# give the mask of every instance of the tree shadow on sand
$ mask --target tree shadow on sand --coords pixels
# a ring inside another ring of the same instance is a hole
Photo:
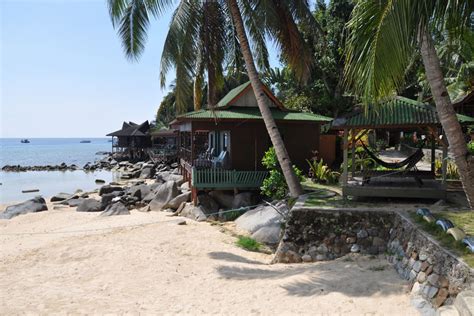
[[[247,280],[266,279],[281,280],[280,287],[286,290],[289,295],[303,297],[326,295],[332,292],[338,292],[349,296],[358,297],[377,295],[388,295],[405,293],[407,289],[406,284],[387,263],[383,263],[383,270],[381,267],[381,261],[365,262],[362,266],[357,262],[344,262],[342,259],[337,261],[329,261],[310,264],[290,265],[273,265],[263,268],[259,268],[228,266],[221,266],[217,268],[218,273],[224,278],[238,280]],[[284,280],[291,277],[291,280]]]
[[[211,252],[207,255],[211,258],[217,260],[221,260],[230,262],[234,262],[251,264],[262,265],[266,263],[248,259],[244,257],[236,255],[231,253],[225,252]]]

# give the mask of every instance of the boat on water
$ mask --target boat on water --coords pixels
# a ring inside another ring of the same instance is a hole
[[[80,143],[91,143],[91,141],[89,140],[81,140]]]
[[[31,142],[27,139],[23,139],[19,142],[24,143],[29,143]]]

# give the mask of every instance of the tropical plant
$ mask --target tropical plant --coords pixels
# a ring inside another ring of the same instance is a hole
[[[336,172],[332,170],[324,163],[323,159],[317,160],[313,160],[307,160],[310,169],[308,174],[312,181],[325,184],[332,184],[337,183],[341,173]]]
[[[262,159],[262,165],[269,171],[269,175],[265,178],[262,184],[261,190],[264,195],[271,198],[276,199],[282,199],[288,197],[288,187],[286,183],[283,175],[277,158],[275,149],[271,146],[265,153],[264,157]],[[293,170],[297,177],[299,181],[303,181],[303,176],[302,171],[295,166],[293,166]]]
[[[474,141],[470,141],[468,144],[468,150],[472,156],[473,154],[474,156]]]
[[[256,53],[258,63],[264,51],[256,50],[256,40],[263,44],[266,37],[273,39],[282,52],[282,56],[299,78],[303,80],[308,79],[312,65],[312,58],[299,31],[296,21],[304,21],[308,25],[319,26],[311,14],[306,0],[285,1],[281,0],[246,0],[240,2],[241,8],[236,0],[210,0],[204,2],[215,2],[221,5],[222,11],[227,13],[223,17],[232,21],[230,25],[234,40],[225,44],[236,46],[238,41],[241,54],[265,125],[273,145],[291,194],[295,197],[303,193],[301,185],[293,171],[291,161],[269,107],[259,78],[247,33],[249,34]],[[150,16],[159,18],[164,11],[172,6],[175,1],[169,0],[108,0],[110,14],[114,26],[118,26],[119,32],[126,55],[130,58],[138,58],[144,49],[147,28],[149,24]],[[182,25],[196,25],[187,22],[195,18],[193,10],[186,10],[187,14],[179,15],[175,12],[176,22]],[[188,60],[183,54],[194,54],[194,50],[184,50],[179,44],[183,41],[176,41],[176,55],[183,60]],[[257,40],[251,37],[254,32],[261,35]],[[196,3],[201,2],[196,0],[191,1],[181,0],[179,5],[183,2]],[[194,33],[189,29],[183,27],[178,29],[189,31],[189,36]]]
[[[354,160],[354,170],[357,171],[361,171],[366,170],[375,166],[376,162],[370,157],[364,149],[363,147],[359,146],[355,148],[354,153],[354,159],[352,159],[352,152],[348,158],[348,169],[351,170],[353,169],[352,165]],[[374,149],[370,149],[374,152],[376,152],[376,150]]]
[[[441,66],[433,41],[431,30],[441,31],[446,30],[455,35],[461,34],[462,30],[470,27],[474,4],[472,0],[445,1],[437,0],[385,0],[381,1],[361,0],[357,2],[348,25],[349,34],[346,47],[346,56],[345,73],[346,83],[361,97],[365,104],[373,100],[379,100],[392,95],[397,89],[403,85],[406,70],[418,45],[425,70],[426,79],[429,84],[441,124],[443,128],[450,146],[450,150],[458,167],[464,189],[470,205],[474,210],[474,158],[468,152],[463,133],[447,91]]]

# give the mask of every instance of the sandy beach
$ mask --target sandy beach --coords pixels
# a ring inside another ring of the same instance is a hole
[[[401,315],[419,314],[410,304],[407,286],[383,258],[372,258],[360,256],[347,256],[334,261],[307,264],[285,265],[269,265],[271,255],[246,251],[235,246],[235,238],[221,231],[221,227],[187,220],[187,225],[176,225],[179,218],[166,216],[163,212],[142,213],[134,210],[129,216],[99,217],[97,213],[77,213],[73,207],[54,211],[49,204],[49,211],[19,216],[9,220],[0,220],[0,241],[2,248],[0,255],[0,313],[5,315],[22,313],[43,314],[61,313],[98,314],[110,313],[221,314],[329,314]]]

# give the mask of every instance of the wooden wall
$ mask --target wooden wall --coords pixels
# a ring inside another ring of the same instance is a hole
[[[229,130],[231,133],[231,163],[232,169],[241,170],[263,170],[261,160],[265,152],[271,145],[270,139],[263,122],[251,121],[218,122],[216,126],[215,122],[195,121],[191,123],[193,131],[202,130]],[[293,164],[297,166],[306,173],[308,170],[306,159],[312,158],[311,150],[319,150],[320,136],[320,128],[318,123],[310,122],[286,122],[282,121],[277,123],[283,138]]]

